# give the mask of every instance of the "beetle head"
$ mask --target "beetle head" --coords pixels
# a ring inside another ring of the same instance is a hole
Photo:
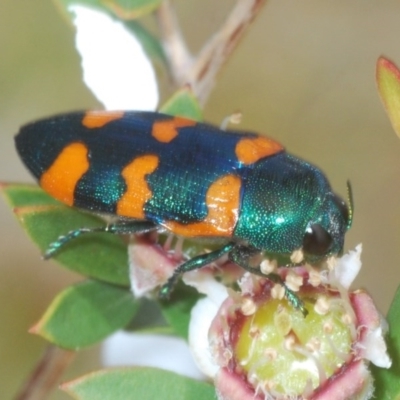
[[[327,256],[332,255],[341,254],[343,249],[345,232],[351,227],[353,215],[353,205],[350,185],[348,182],[348,190],[349,206],[344,200],[334,193],[329,192],[322,203],[315,220],[310,221],[307,226],[303,239],[302,248],[307,260],[313,261],[317,261]]]

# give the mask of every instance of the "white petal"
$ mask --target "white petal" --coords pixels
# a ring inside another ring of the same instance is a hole
[[[102,364],[107,367],[131,365],[157,367],[176,372],[182,375],[197,379],[204,379],[204,375],[199,371],[194,363],[191,355],[188,346],[183,339],[160,335],[144,335],[119,331],[105,340],[102,347]]]
[[[132,109],[139,110],[154,110],[158,102],[158,89],[154,70],[141,45],[135,37],[126,29],[122,23],[113,19],[108,15],[98,10],[76,4],[69,7],[69,11],[75,15],[73,21],[76,27],[76,46],[82,58],[83,78],[86,84],[104,105],[106,109],[113,110],[119,109],[126,110]]]
[[[186,284],[195,287],[198,292],[208,295],[206,298],[200,299],[192,309],[191,313],[191,317],[189,325],[189,345],[194,359],[199,369],[210,378],[214,378],[219,368],[212,358],[208,335],[211,324],[221,305],[229,295],[226,286],[220,283],[214,278],[213,274],[206,270],[198,270],[183,274],[183,279]]]
[[[381,326],[377,328],[368,332],[362,344],[363,346],[362,356],[377,366],[383,368],[390,368],[392,362],[390,358],[387,353],[387,349],[383,334]]]
[[[198,301],[191,311],[191,317],[189,327],[189,345],[195,362],[199,369],[207,376],[213,379],[216,375],[220,367],[215,363],[211,354],[208,336],[208,332],[212,322],[219,308],[217,304],[213,302],[210,298],[206,297]]]
[[[167,253],[158,247],[150,244],[132,236],[128,246],[128,253],[130,273],[131,290],[136,298],[142,297],[148,295],[150,291],[163,284],[171,275],[176,267],[176,262],[168,257]]]
[[[362,244],[358,244],[354,250],[349,251],[349,253],[344,255],[338,259],[334,270],[335,278],[345,289],[349,289],[349,288],[361,269],[362,264],[361,260]]]

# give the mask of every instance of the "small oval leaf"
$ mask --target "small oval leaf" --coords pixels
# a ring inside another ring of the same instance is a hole
[[[69,10],[71,6],[79,4],[80,5],[86,6],[97,9],[100,9],[111,14],[107,7],[103,4],[102,0],[54,0],[55,4],[59,7],[58,8],[66,18],[70,20],[73,15],[70,10]]]
[[[200,105],[198,101],[189,87],[186,87],[176,92],[158,111],[168,114],[176,116],[185,117],[197,121],[202,121],[203,119],[202,111]]]
[[[129,290],[97,281],[89,280],[71,286],[57,295],[37,324],[31,328],[30,332],[40,335],[49,341],[63,348],[75,350],[97,343],[117,330],[125,327],[134,317],[139,305]]]
[[[215,390],[212,385],[181,376],[172,372],[151,368],[121,368],[101,370],[84,376],[73,381],[62,384],[60,388],[78,400],[93,400],[97,399],[106,400],[114,400],[118,399],[131,400],[152,400],[156,399],[169,400],[211,400],[215,399]]]
[[[50,196],[41,189],[36,185],[30,184],[24,184],[8,183],[2,182],[4,183],[0,183],[0,189],[4,195],[10,207],[15,208],[23,207],[32,206],[60,205],[60,202]]]
[[[388,347],[388,352],[393,361],[391,368],[387,369],[378,367],[371,363],[370,366],[374,379],[374,383],[375,389],[374,394],[377,399],[400,399],[400,382],[399,378],[400,374],[400,322],[400,287],[398,287],[397,291],[390,307],[387,317],[390,329],[385,339]]]
[[[3,184],[1,188],[10,206],[14,208],[16,215],[31,238],[38,246],[43,253],[48,249],[49,245],[63,235],[74,229],[105,226],[105,221],[96,216],[63,205],[54,199],[37,186],[33,185]],[[87,276],[111,283],[126,286],[130,286],[129,277],[127,247],[120,236],[104,233],[91,233],[71,240],[56,253],[53,258],[61,263],[64,267]]]
[[[188,329],[190,321],[192,309],[198,300],[200,296],[194,289],[183,285],[180,285],[175,288],[169,300],[164,302],[160,302],[160,309],[163,316],[173,330],[174,334],[186,340],[188,337]]]
[[[123,21],[123,22],[127,29],[131,31],[132,33],[141,44],[145,52],[150,59],[157,65],[168,67],[168,62],[164,50],[158,38],[153,35],[138,22],[136,21]]]
[[[400,71],[394,63],[383,57],[379,57],[377,64],[376,76],[379,93],[384,104],[387,113],[394,129],[397,135],[400,136]]]
[[[162,0],[103,0],[103,3],[110,9],[121,19],[135,19],[141,17],[154,11],[161,4]]]

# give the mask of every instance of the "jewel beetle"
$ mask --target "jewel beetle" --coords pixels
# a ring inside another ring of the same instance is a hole
[[[186,238],[207,238],[223,244],[216,250],[193,258],[181,264],[161,290],[160,294],[167,297],[181,273],[199,268],[227,254],[231,261],[252,272],[261,275],[260,269],[251,265],[250,258],[261,252],[289,255],[300,248],[306,261],[313,262],[342,252],[345,234],[352,224],[352,200],[348,204],[333,192],[327,179],[320,169],[286,152],[278,142],[259,134],[248,132],[222,130],[212,125],[154,112],[116,111],[88,111],[61,115],[38,121],[22,127],[15,139],[17,150],[22,160],[45,191],[65,204],[91,212],[116,216],[118,221],[100,230],[119,234],[164,231]],[[99,229],[88,229],[83,227],[60,238],[52,244],[45,255],[49,257],[71,238]]]

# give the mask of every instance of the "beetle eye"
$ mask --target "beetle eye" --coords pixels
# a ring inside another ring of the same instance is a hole
[[[306,253],[314,255],[323,255],[327,254],[331,246],[332,242],[332,237],[321,225],[317,224],[312,224],[307,229],[303,239],[303,249]]]

